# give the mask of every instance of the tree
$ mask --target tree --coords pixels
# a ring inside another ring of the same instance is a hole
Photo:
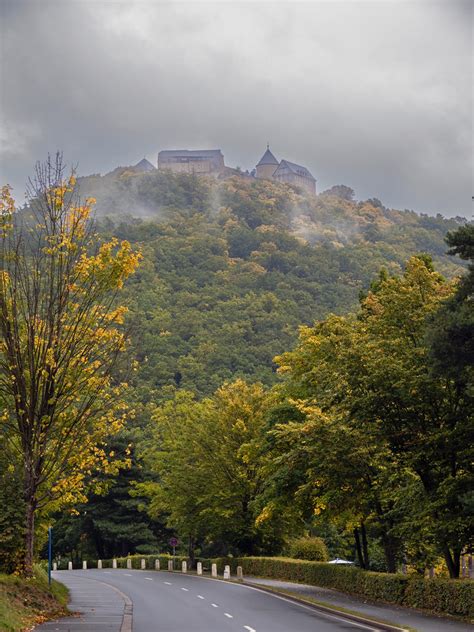
[[[8,186],[2,188],[0,217],[0,394],[6,405],[1,417],[4,446],[21,463],[25,509],[24,573],[31,576],[34,553],[35,518],[40,513],[83,495],[85,475],[92,476],[94,469],[111,467],[112,454],[107,450],[107,437],[120,429],[128,412],[120,397],[122,386],[112,383],[110,371],[125,344],[125,335],[119,328],[126,308],[116,305],[116,293],[136,267],[140,257],[126,241],[98,243],[89,218],[94,199],[81,203],[74,193],[75,175],[66,180],[62,160],[59,154],[56,160],[37,165],[34,181],[29,181],[29,205],[22,211],[17,211]]]
[[[359,565],[367,570],[370,566],[367,537],[367,529],[381,539],[386,561],[386,569],[395,573],[399,542],[391,533],[392,526],[389,514],[392,505],[391,492],[399,481],[400,473],[396,461],[390,453],[380,429],[375,426],[354,424],[346,413],[336,412],[329,408],[321,387],[316,400],[327,409],[325,413],[311,400],[316,399],[315,389],[311,389],[311,399],[293,400],[298,394],[295,389],[289,389],[285,392],[292,400],[302,418],[295,420],[276,423],[270,433],[272,439],[270,453],[272,458],[267,485],[272,491],[273,497],[287,497],[287,504],[289,508],[296,503],[311,528],[315,517],[322,516],[338,524],[347,533],[353,534]],[[349,344],[351,323],[344,323],[343,319],[333,317],[318,329],[318,333],[312,332],[312,340],[319,345],[318,356],[311,356],[319,375],[322,379],[324,358],[328,357],[330,363],[332,354],[329,348],[335,336],[341,336],[343,329]]]
[[[353,317],[339,319],[332,317],[312,328],[302,328],[300,344],[295,351],[286,354],[279,360],[291,383],[326,414],[338,415],[354,430],[365,431],[369,444],[375,435],[389,451],[389,459],[404,475],[399,479],[398,490],[392,498],[395,504],[388,514],[397,517],[413,530],[418,520],[427,521],[439,551],[443,554],[451,576],[458,577],[460,552],[470,542],[471,522],[464,499],[473,482],[471,437],[473,420],[472,403],[464,391],[457,388],[450,376],[433,375],[428,349],[425,343],[428,319],[453,292],[452,284],[447,283],[434,270],[428,257],[424,256],[410,258],[403,276],[382,276],[363,300],[360,311]],[[396,507],[408,491],[419,503],[409,515],[402,516]]]
[[[166,546],[170,535],[163,525],[152,520],[145,510],[147,498],[133,493],[135,485],[151,478],[142,464],[138,462],[132,442],[136,444],[137,434],[136,429],[131,429],[129,425],[109,442],[109,446],[119,458],[130,459],[130,466],[112,474],[103,473],[97,476],[102,486],[107,487],[98,493],[89,492],[87,502],[75,504],[73,512],[60,511],[54,518],[54,549],[56,554],[68,555],[80,562],[81,553],[90,558],[103,559],[137,553],[154,553]]]
[[[278,527],[271,523],[260,527],[255,525],[256,511],[254,503],[263,485],[260,458],[260,448],[266,424],[266,410],[272,398],[259,384],[249,385],[240,380],[219,388],[212,398],[196,401],[191,393],[179,390],[174,398],[160,407],[154,417],[156,425],[153,435],[154,441],[145,451],[145,462],[159,476],[159,482],[142,486],[149,493],[151,501],[150,508],[154,517],[166,516],[168,526],[189,542],[191,558],[196,542],[216,553],[256,553],[263,550],[271,550],[278,538]]]
[[[354,199],[355,193],[353,189],[345,185],[334,185],[330,188],[322,192],[323,195],[329,195],[336,196],[348,201],[352,201]]]
[[[452,255],[459,255],[461,259],[469,261],[468,273],[462,277],[454,295],[442,304],[432,320],[431,328],[428,332],[428,339],[435,371],[441,374],[449,375],[467,395],[467,386],[474,384],[474,310],[473,306],[474,292],[474,224],[468,224],[460,227],[457,231],[449,232],[446,240],[451,249],[447,252]]]

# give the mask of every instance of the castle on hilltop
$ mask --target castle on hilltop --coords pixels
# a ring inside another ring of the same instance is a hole
[[[267,143],[267,149],[258,163],[251,173],[238,171],[225,165],[223,153],[220,149],[192,150],[161,150],[158,155],[158,169],[170,171],[176,173],[191,173],[202,176],[212,176],[220,178],[225,178],[234,175],[241,175],[263,179],[272,179],[280,182],[299,186],[315,196],[316,192],[316,180],[307,168],[284,159],[279,162],[270,150]],[[144,165],[142,160],[136,167],[142,166],[142,170],[147,170],[151,164]]]
[[[256,178],[273,179],[282,182],[299,186],[303,188],[313,195],[316,195],[316,180],[306,167],[297,164],[284,159],[279,162],[270,150],[268,144],[265,152],[256,167]]]

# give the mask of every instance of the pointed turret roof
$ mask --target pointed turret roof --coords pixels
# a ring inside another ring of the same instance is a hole
[[[278,166],[279,162],[272,153],[269,148],[269,146],[267,143],[267,148],[264,154],[257,165],[258,168],[258,166],[267,165],[273,165]]]
[[[137,171],[142,171],[146,172],[155,170],[155,169],[154,165],[145,158],[141,159],[136,165],[134,165],[133,169]]]

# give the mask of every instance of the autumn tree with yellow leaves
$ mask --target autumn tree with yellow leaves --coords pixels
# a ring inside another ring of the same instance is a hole
[[[125,385],[113,382],[110,371],[125,346],[125,335],[120,326],[126,309],[117,305],[117,293],[139,264],[140,254],[132,249],[127,241],[100,242],[94,232],[90,216],[94,201],[91,197],[82,202],[75,193],[75,175],[66,178],[62,159],[59,155],[37,166],[34,179],[28,185],[28,204],[22,210],[17,210],[8,185],[2,188],[0,202],[0,398],[2,405],[0,433],[2,448],[20,468],[23,488],[21,492],[24,504],[24,546],[22,571],[31,576],[35,547],[35,520],[52,507],[57,508],[85,495],[85,480],[93,478],[96,471],[118,467],[106,445],[107,437],[120,430],[128,413],[121,396]]]

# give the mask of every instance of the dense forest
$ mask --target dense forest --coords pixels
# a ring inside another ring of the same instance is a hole
[[[469,439],[472,428],[472,273],[465,264],[473,259],[473,228],[462,218],[448,219],[387,208],[376,198],[358,202],[349,186],[337,185],[313,198],[288,185],[241,176],[218,180],[160,172],[138,173],[124,167],[104,176],[81,177],[63,190],[61,200],[79,194],[85,206],[72,207],[75,217],[95,208],[94,240],[102,246],[86,272],[79,258],[79,269],[88,281],[92,269],[101,283],[102,268],[110,271],[109,290],[120,290],[120,303],[128,309],[112,312],[110,318],[129,341],[112,366],[107,388],[121,388],[120,426],[100,440],[107,457],[119,459],[117,466],[100,467],[94,462],[84,468],[73,503],[54,501],[44,515],[53,516],[56,554],[80,559],[168,550],[169,536],[178,536],[189,556],[291,553],[291,537],[312,535],[321,538],[330,555],[352,556],[361,567],[393,572],[404,562],[419,572],[439,562],[453,577],[459,574],[459,556],[472,546],[472,504]],[[13,499],[12,464],[0,463],[5,524],[18,524],[23,510]],[[19,531],[4,527],[2,566],[12,569],[18,561]],[[38,547],[44,540],[44,530],[38,526]]]
[[[364,292],[383,266],[390,273],[399,273],[410,255],[426,252],[432,255],[437,269],[449,278],[461,272],[460,262],[446,255],[445,234],[463,223],[462,219],[422,216],[410,211],[388,210],[376,199],[356,203],[352,189],[341,185],[315,198],[275,182],[245,178],[218,181],[160,172],[137,174],[120,169],[107,176],[79,179],[81,195],[95,197],[100,229],[106,236],[116,236],[140,247],[145,259],[136,275],[129,282],[128,289],[133,346],[138,352],[139,369],[133,382],[140,390],[140,400],[157,399],[163,386],[177,384],[200,395],[213,393],[224,381],[241,377],[272,384],[277,381],[274,357],[295,343],[299,325],[309,325],[331,313],[341,314],[357,305],[360,292]]]

